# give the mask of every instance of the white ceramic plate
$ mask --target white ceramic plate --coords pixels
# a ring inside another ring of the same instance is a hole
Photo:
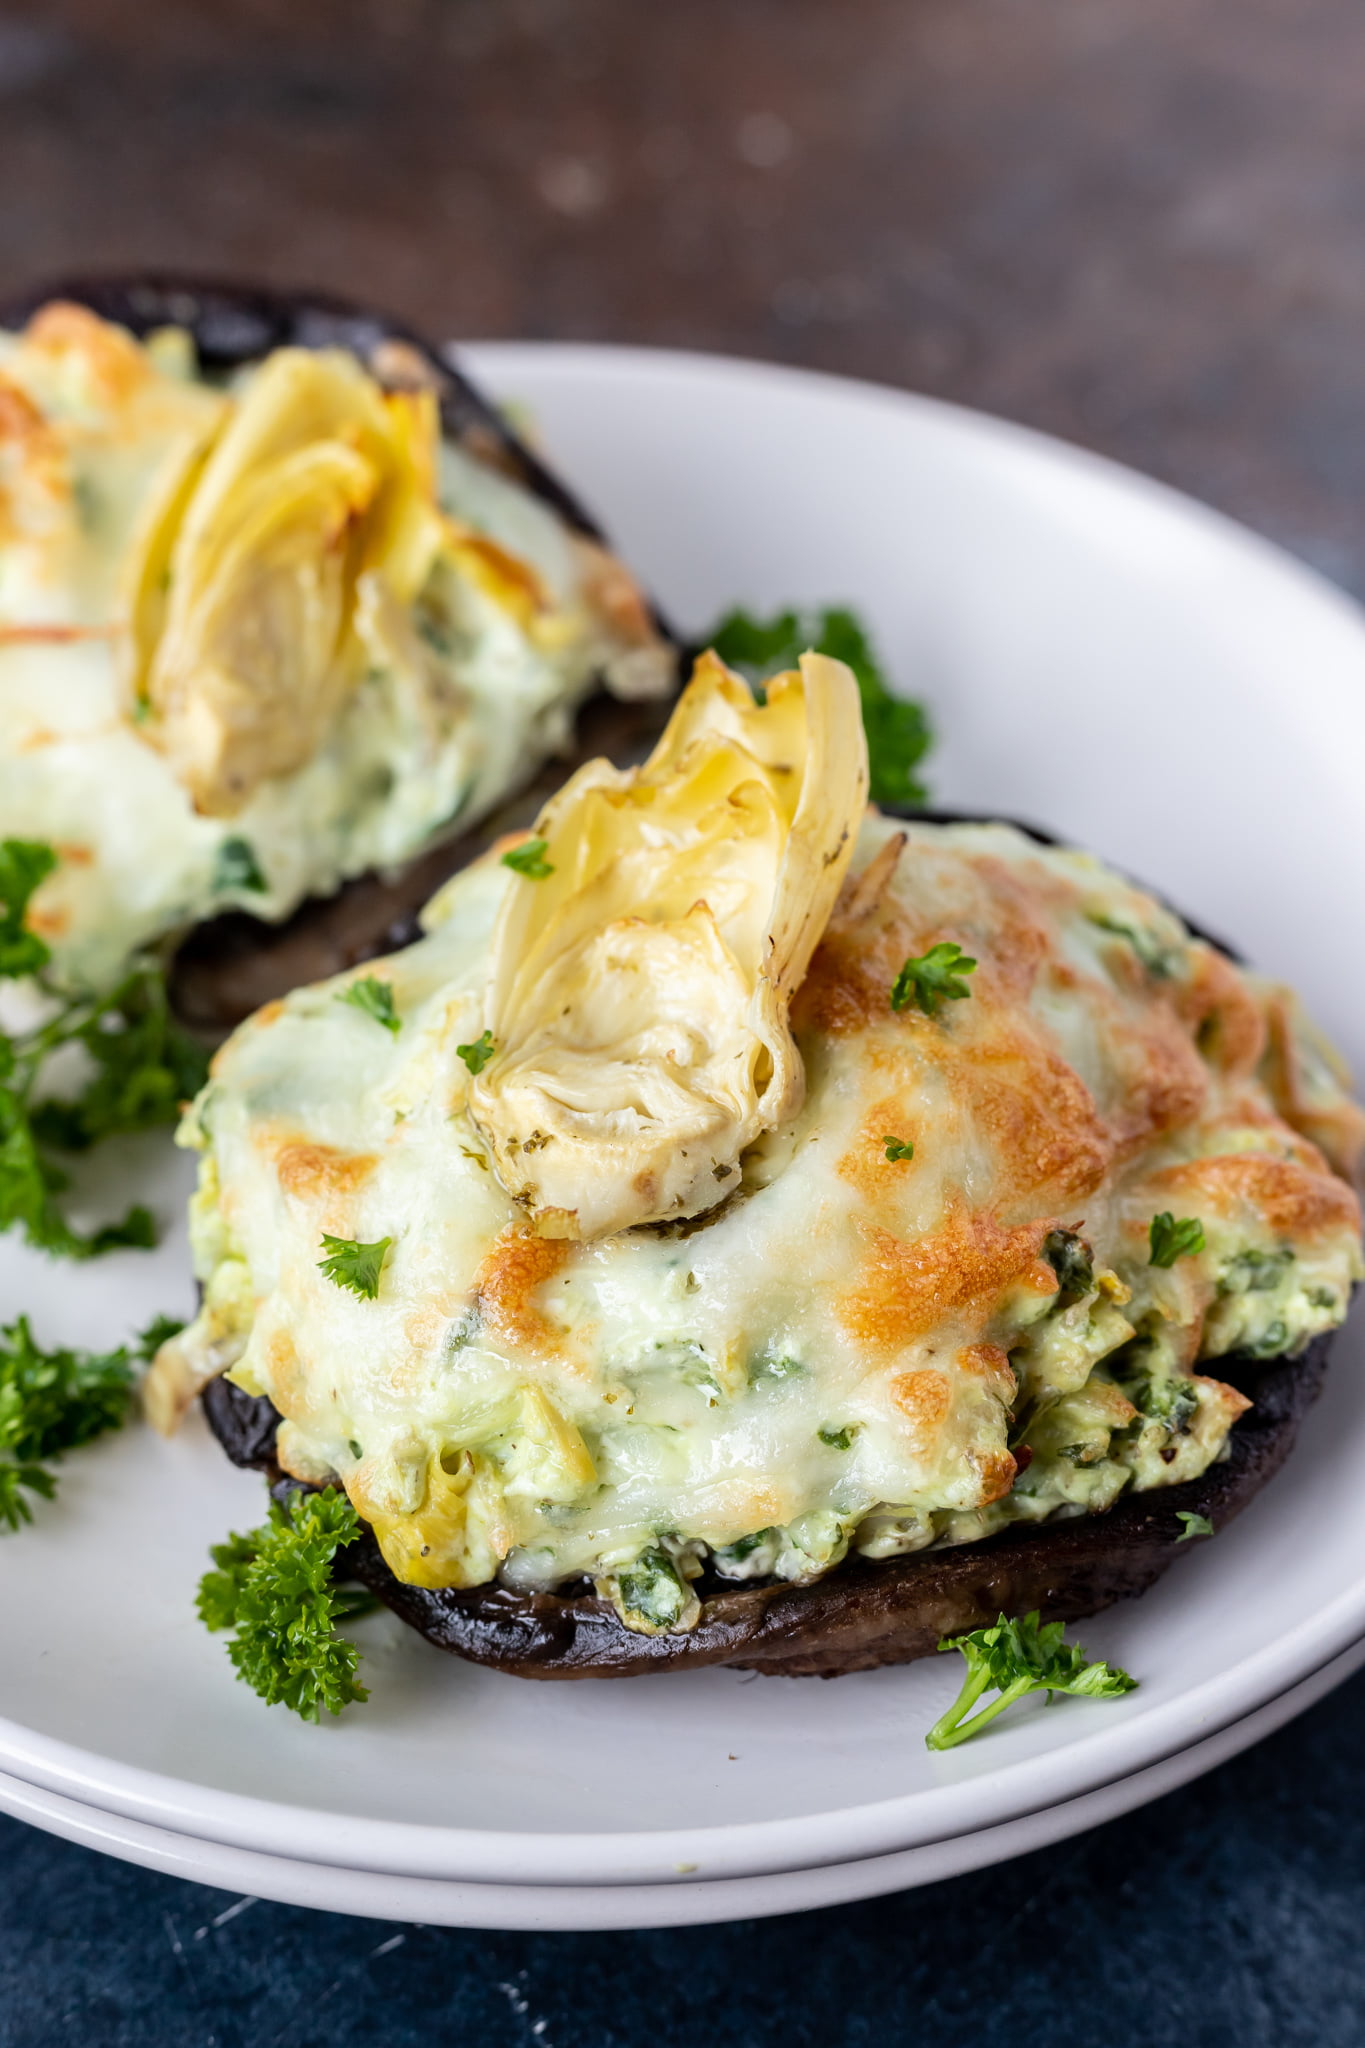
[[[195,1883],[290,1904],[428,1925],[574,1931],[693,1925],[782,1914],[880,1896],[960,1875],[1030,1851],[1047,1848],[1177,1789],[1275,1731],[1350,1675],[1365,1659],[1365,1641],[1245,1719],[1127,1779],[1012,1822],[941,1842],[849,1863],[729,1879],[684,1878],[672,1884],[570,1885],[493,1884],[386,1874],[229,1847],[103,1812],[0,1773],[0,1810],[81,1844]]]
[[[814,1684],[707,1671],[617,1685],[532,1686],[443,1659],[385,1616],[366,1624],[371,1703],[318,1730],[260,1706],[192,1616],[193,1591],[211,1540],[260,1518],[259,1482],[228,1467],[197,1425],[169,1446],[134,1430],[68,1462],[60,1501],[0,1553],[0,1771],[81,1807],[237,1852],[464,1885],[605,1887],[727,1881],[847,1864],[981,1835],[1119,1785],[1232,1728],[1344,1653],[1365,1631],[1365,1407],[1359,1319],[1288,1470],[1216,1544],[1195,1547],[1152,1594],[1085,1627],[1082,1639],[1142,1680],[1127,1699],[1026,1709],[963,1751],[931,1758],[921,1734],[957,1688],[956,1659]],[[1365,959],[1353,940],[1365,851],[1358,763],[1365,755],[1365,630],[1347,601],[1265,544],[1155,485],[1019,430],[920,399],[760,366],[625,351],[515,346],[469,352],[488,384],[535,407],[553,457],[579,482],[680,624],[699,629],[727,603],[849,600],[866,612],[896,676],[931,702],[942,737],[932,777],[944,805],[1032,817],[1087,842],[1301,985],[1328,1028],[1365,1065]],[[31,1311],[43,1338],[107,1343],[156,1310],[189,1306],[177,1240],[152,1258],[129,1255],[77,1273],[0,1246],[0,1299]],[[167,1211],[187,1176],[142,1153]]]

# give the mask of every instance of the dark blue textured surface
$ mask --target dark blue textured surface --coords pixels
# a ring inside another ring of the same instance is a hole
[[[1143,2048],[1356,2048],[1365,2038],[1365,1763],[1361,1742],[1365,1673],[1285,1730],[1196,1784],[1078,1841],[940,1886],[818,1914],[689,1931],[543,1936],[414,1929],[255,1902],[215,1927],[232,1898],[113,1862],[0,1819],[0,2048],[360,2048],[769,2048],[959,2048],[1092,2048],[1100,2042]]]

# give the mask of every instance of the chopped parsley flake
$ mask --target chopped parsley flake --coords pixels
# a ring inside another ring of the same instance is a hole
[[[533,879],[543,879],[554,873],[554,866],[545,859],[548,841],[542,837],[532,837],[502,855],[501,864],[522,876]]]
[[[326,1256],[318,1262],[319,1269],[338,1286],[348,1289],[359,1297],[373,1300],[378,1297],[380,1276],[392,1238],[387,1236],[373,1243],[353,1241],[323,1233],[321,1241]]]
[[[495,1050],[491,1030],[485,1029],[478,1039],[471,1044],[459,1044],[456,1048],[457,1053],[472,1075],[478,1075],[493,1057]]]
[[[348,1003],[390,1032],[396,1034],[402,1029],[401,1021],[396,1014],[391,983],[370,975],[353,982],[336,996],[336,1000]]]
[[[1209,1518],[1201,1514],[1189,1511],[1178,1511],[1177,1518],[1184,1526],[1181,1536],[1175,1540],[1182,1543],[1193,1538],[1212,1536],[1215,1532],[1213,1524]]]
[[[890,994],[891,1008],[899,1014],[913,1002],[927,1015],[934,1016],[941,1001],[967,999],[972,992],[961,977],[975,972],[978,962],[964,954],[955,942],[941,942],[930,949],[926,955],[907,959],[897,977]]]
[[[883,1138],[886,1161],[893,1163],[908,1161],[914,1157],[914,1145],[912,1141],[903,1141],[892,1135],[888,1135]]]
[[[1161,1212],[1152,1218],[1149,1230],[1150,1257],[1149,1264],[1154,1267],[1166,1269],[1172,1268],[1180,1257],[1197,1255],[1205,1249],[1205,1238],[1202,1222],[1196,1218],[1177,1219],[1169,1212]]]
[[[238,892],[268,894],[269,885],[259,865],[253,847],[244,837],[232,836],[223,841],[218,848],[214,867],[213,886],[216,893]]]

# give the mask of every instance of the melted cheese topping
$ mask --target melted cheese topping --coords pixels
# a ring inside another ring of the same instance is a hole
[[[666,688],[672,666],[625,571],[529,493],[440,437],[429,392],[386,392],[348,355],[282,350],[220,390],[199,379],[188,336],[170,329],[144,345],[76,306],[50,305],[20,334],[0,334],[0,813],[7,834],[49,842],[60,860],[29,912],[67,981],[107,985],[138,949],[229,907],[273,920],[358,872],[401,864],[437,834],[475,821],[566,740],[575,708],[598,679],[635,696]]]
[[[428,1585],[552,1585],[591,1574],[634,1628],[688,1627],[701,1560],[726,1577],[818,1575],[853,1546],[871,1556],[979,1537],[1007,1520],[1104,1508],[1122,1491],[1192,1478],[1216,1456],[1245,1399],[1200,1367],[1228,1353],[1289,1354],[1341,1320],[1362,1267],[1359,1205],[1347,1182],[1365,1127],[1283,993],[1242,974],[1146,896],[1081,853],[1041,849],[1005,826],[898,829],[873,813],[791,1016],[808,1083],[801,1111],[744,1152],[740,1190],[703,1218],[574,1242],[537,1235],[501,1184],[469,1115],[469,1074],[455,1047],[474,1040],[487,1007],[494,925],[523,880],[490,858],[455,878],[431,907],[429,937],[383,964],[403,1026],[394,1036],[339,997],[344,981],[302,991],[258,1015],[228,1043],[183,1135],[205,1153],[194,1231],[206,1308],[157,1368],[185,1392],[220,1367],[282,1411],[281,1461],[302,1478],[338,1476],[401,1578]],[[902,962],[948,940],[979,961],[968,999],[894,1014],[888,996]],[[321,1234],[391,1242],[375,1300],[355,1298],[320,1272]],[[1199,1217],[1205,1249],[1163,1270],[1148,1261],[1152,1217]]]

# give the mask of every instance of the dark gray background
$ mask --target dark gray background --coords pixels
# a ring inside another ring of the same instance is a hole
[[[1365,10],[1350,0],[368,0],[59,0],[0,9],[0,294],[70,270],[182,267],[348,290],[447,334],[607,338],[728,349],[874,376],[1005,413],[1134,463],[1221,505],[1364,593]],[[1351,2048],[1364,2037],[1361,1680],[1213,1778],[1078,1843],[921,1893],[816,1916],[690,1933],[537,1938],[397,1929],[258,1904],[215,1926],[232,1900],[141,1873],[0,1821],[0,2048],[83,2040],[98,2048],[447,2044],[573,2048],[885,2044]]]

